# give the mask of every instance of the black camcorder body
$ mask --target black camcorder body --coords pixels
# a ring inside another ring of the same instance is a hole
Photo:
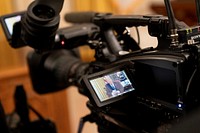
[[[105,63],[102,68],[98,70],[92,71],[91,76],[90,74],[85,77],[84,82],[86,82],[87,87],[94,91],[97,85],[93,85],[90,81],[100,77],[104,77],[104,74],[100,74],[105,71],[105,75],[106,75],[112,72],[112,68],[115,68],[121,70],[128,70],[124,73],[130,76],[130,81],[134,88],[134,93],[145,95],[153,98],[161,100],[173,105],[176,109],[180,109],[184,108],[184,100],[191,91],[195,91],[191,89],[192,85],[194,88],[195,79],[193,78],[197,75],[198,57],[198,50],[195,46],[194,48],[187,49],[183,52],[161,51],[154,50],[152,51],[143,52],[136,54],[129,54],[123,57],[117,61],[110,64],[105,67]],[[97,99],[100,99],[96,93],[94,96],[97,96]],[[104,88],[99,88],[98,91]],[[99,75],[98,71],[101,70]],[[94,82],[97,84],[99,82]],[[107,70],[111,69],[110,71]]]
[[[82,86],[88,89],[90,93],[89,98],[93,105],[107,115],[113,115],[116,120],[122,121],[127,125],[131,126],[124,129],[134,128],[129,131],[137,129],[136,131],[144,130],[150,132],[158,132],[162,127],[177,121],[192,110],[198,109],[200,99],[198,87],[198,83],[200,79],[199,74],[199,69],[198,48],[192,46],[180,51],[159,51],[155,50],[142,52],[137,54],[133,53],[126,55],[115,62],[100,67],[99,65],[95,66],[93,63],[94,70],[83,78]],[[105,76],[110,76],[114,82],[117,78],[119,72],[126,75],[128,89],[125,89],[117,95],[107,97],[105,89],[105,84],[102,83]]]

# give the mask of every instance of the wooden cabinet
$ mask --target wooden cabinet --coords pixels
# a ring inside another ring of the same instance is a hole
[[[14,109],[14,102],[13,95],[15,91],[16,86],[19,85],[23,85],[26,91],[27,96],[29,104],[37,110],[44,118],[52,120],[56,125],[58,133],[70,133],[70,125],[68,116],[68,112],[67,99],[66,92],[65,90],[58,92],[49,94],[41,95],[37,94],[33,89],[31,83],[28,73],[28,71],[26,67],[22,68],[19,68],[0,72],[0,99],[2,103],[6,113],[7,114],[11,113]],[[33,120],[37,119],[36,115],[32,112],[30,112],[30,118]]]

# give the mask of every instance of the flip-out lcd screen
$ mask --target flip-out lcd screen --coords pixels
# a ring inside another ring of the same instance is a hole
[[[1,16],[0,18],[3,29],[7,39],[9,42],[11,41],[13,32],[13,26],[15,23],[20,21],[21,20],[21,16],[25,13],[23,12],[19,12],[11,14]]]
[[[116,68],[118,69],[114,68],[90,75],[86,78],[85,77],[85,82],[95,101],[98,106],[101,106],[109,104],[122,99],[126,96],[131,92],[135,90],[135,86],[134,85],[131,77],[129,74],[128,70],[121,68],[122,69]]]

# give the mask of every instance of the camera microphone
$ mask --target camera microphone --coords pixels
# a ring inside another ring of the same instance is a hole
[[[65,20],[66,21],[72,23],[89,23],[93,22],[93,18],[99,13],[93,12],[87,11],[89,12],[74,12],[65,14],[64,18]]]
[[[137,26],[146,26],[152,23],[153,25],[154,23],[159,24],[164,18],[164,16],[160,15],[144,15],[146,16],[140,15],[114,15],[111,13],[107,13],[89,12],[72,12],[70,13],[66,13],[64,17],[65,21],[72,23],[93,23],[99,26],[100,26],[104,27],[105,25],[116,26],[128,27]]]

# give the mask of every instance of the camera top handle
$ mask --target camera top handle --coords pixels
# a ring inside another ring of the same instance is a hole
[[[65,21],[77,24],[75,23],[93,23],[97,25],[103,29],[104,31],[105,27],[111,27],[117,29],[128,27],[135,27],[144,26],[148,26],[148,31],[150,36],[157,37],[158,41],[158,49],[165,49],[169,48],[170,40],[167,40],[169,33],[168,27],[169,27],[168,19],[166,16],[158,15],[149,15],[151,16],[145,15],[146,16],[140,15],[114,15],[110,13],[87,12],[86,12],[74,12],[70,13],[67,13],[65,16]],[[112,43],[108,46],[112,47],[113,44]]]

